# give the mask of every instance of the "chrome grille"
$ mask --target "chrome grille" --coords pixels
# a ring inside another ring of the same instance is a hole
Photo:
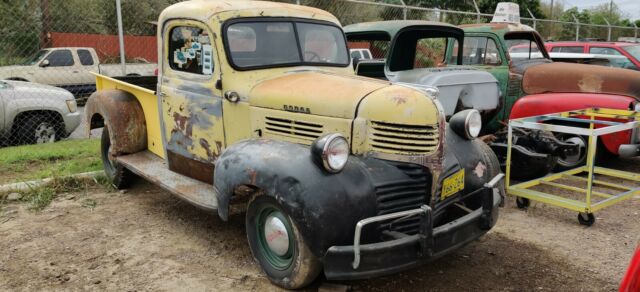
[[[507,91],[507,96],[509,97],[513,97],[517,98],[520,97],[521,93],[522,79],[520,76],[513,74],[509,74],[508,86]]]
[[[408,125],[388,123],[386,122],[371,121],[368,137],[368,143],[373,150],[386,153],[395,154],[406,154],[419,155],[430,154],[436,150],[439,142],[438,124],[432,125]]]
[[[308,140],[314,140],[323,134],[323,125],[318,124],[282,118],[269,117],[265,117],[265,132],[275,135],[285,136],[295,138],[300,138]]]

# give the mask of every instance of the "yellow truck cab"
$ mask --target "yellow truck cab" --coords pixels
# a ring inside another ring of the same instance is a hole
[[[102,156],[106,174],[117,188],[126,188],[135,174],[160,186],[179,197],[208,211],[217,212],[221,220],[228,220],[230,203],[246,206],[246,229],[250,250],[272,283],[285,288],[299,288],[311,283],[322,270],[328,279],[352,279],[372,277],[400,271],[443,255],[483,235],[495,224],[504,192],[498,160],[488,147],[476,138],[482,125],[478,111],[470,110],[455,114],[447,125],[435,88],[418,89],[354,75],[344,33],[337,19],[326,11],[297,5],[256,1],[195,1],[178,3],[163,11],[158,22],[159,77],[115,78],[97,75],[97,91],[88,100],[86,112],[89,129],[105,127],[102,133]]]

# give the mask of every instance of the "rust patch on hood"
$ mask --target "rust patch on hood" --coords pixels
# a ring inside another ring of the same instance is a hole
[[[551,63],[530,67],[525,71],[522,84],[524,92],[528,94],[552,93],[598,93],[630,96],[640,99],[640,72],[632,70],[591,65],[562,63]]]

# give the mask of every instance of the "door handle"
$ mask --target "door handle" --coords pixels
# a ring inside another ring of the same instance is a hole
[[[233,91],[226,91],[224,94],[225,99],[232,103],[236,103],[239,102],[240,98],[239,94],[237,92]]]

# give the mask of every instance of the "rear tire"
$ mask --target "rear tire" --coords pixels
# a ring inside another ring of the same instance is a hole
[[[286,289],[298,289],[304,287],[316,279],[321,270],[321,263],[310,250],[292,219],[274,198],[264,195],[256,195],[250,200],[246,214],[246,232],[252,254],[272,283]]]
[[[125,167],[109,157],[110,147],[111,149],[111,143],[108,128],[105,126],[102,132],[101,141],[101,156],[103,163],[105,174],[111,184],[117,189],[123,189],[129,186],[135,177],[135,175]]]

